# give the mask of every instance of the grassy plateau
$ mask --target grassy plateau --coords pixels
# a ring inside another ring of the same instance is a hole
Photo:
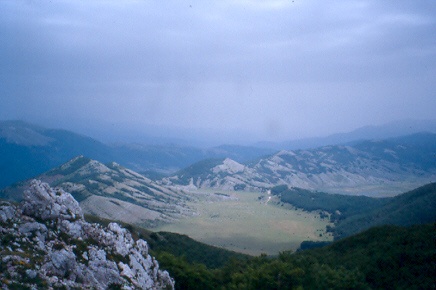
[[[190,206],[196,209],[197,215],[182,219],[176,222],[153,228],[153,231],[163,231],[184,234],[194,239],[204,243],[247,254],[256,255],[263,253],[270,255],[276,255],[283,250],[296,250],[302,241],[308,240],[317,241],[332,241],[332,236],[325,231],[327,225],[331,225],[328,218],[321,219],[318,212],[306,212],[301,210],[291,209],[278,205],[269,195],[250,192],[231,192],[202,190],[190,193],[197,198],[195,202],[191,202]]]

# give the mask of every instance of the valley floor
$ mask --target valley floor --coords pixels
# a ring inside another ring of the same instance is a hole
[[[317,241],[332,241],[332,236],[325,231],[327,225],[331,225],[328,218],[321,219],[318,212],[306,212],[281,206],[268,196],[264,194],[249,192],[232,192],[199,190],[191,193],[197,200],[188,204],[197,210],[198,215],[180,220],[176,222],[153,228],[153,231],[164,231],[184,234],[196,240],[212,245],[235,251],[252,255],[259,255],[263,253],[270,255],[276,255],[281,251],[297,249],[302,241],[308,240]]]

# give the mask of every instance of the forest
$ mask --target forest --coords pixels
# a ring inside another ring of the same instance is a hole
[[[296,252],[283,252],[274,257],[263,255],[257,257],[241,256],[240,254],[230,255],[226,262],[217,267],[215,260],[218,256],[209,255],[209,261],[204,261],[201,249],[196,256],[195,251],[191,251],[189,256],[175,253],[171,248],[156,250],[151,243],[153,253],[159,261],[162,268],[167,269],[176,281],[176,289],[434,289],[434,281],[436,251],[434,244],[436,233],[434,224],[407,227],[387,226],[373,228],[365,232],[333,243],[321,248]]]
[[[334,223],[335,227],[330,227],[329,231],[333,232],[335,239],[340,239],[373,227],[387,224],[408,226],[415,224],[422,224],[436,221],[436,183],[430,183],[408,192],[393,197],[385,198],[373,198],[365,196],[351,196],[312,191],[299,188],[289,188],[285,185],[283,185],[272,188],[271,194],[279,197],[281,202],[289,204],[295,207],[308,211],[320,210],[331,216],[330,220]]]
[[[342,239],[315,249],[301,250],[295,252],[285,251],[276,256],[268,256],[264,254],[254,257],[203,244],[184,235],[162,232],[155,233],[136,226],[124,224],[136,239],[141,238],[147,240],[152,255],[156,257],[162,269],[167,269],[176,282],[176,289],[433,289],[436,270],[436,250],[435,246],[436,236],[436,223],[430,223],[405,227],[389,225],[374,227],[361,233]],[[87,221],[106,224],[110,221],[87,215]]]

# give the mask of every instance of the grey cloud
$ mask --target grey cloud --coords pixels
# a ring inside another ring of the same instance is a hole
[[[436,73],[436,4],[432,1],[298,1],[115,1],[6,1],[0,2],[0,33],[5,41],[0,42],[0,99],[4,105],[0,110],[1,116],[32,116],[35,120],[42,113],[34,108],[34,104],[43,103],[53,109],[53,116],[74,116],[77,120],[92,115],[97,119],[113,117],[115,121],[200,127],[223,128],[238,127],[243,130],[256,132],[283,138],[293,132],[321,134],[394,119],[432,117],[429,107],[435,107],[435,86],[431,79]],[[398,102],[399,98],[406,104],[415,103],[414,114]]]

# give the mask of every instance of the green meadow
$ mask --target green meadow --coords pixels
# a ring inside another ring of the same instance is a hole
[[[263,253],[270,255],[275,255],[284,250],[296,250],[302,241],[308,240],[317,241],[332,241],[332,236],[325,232],[326,226],[331,224],[327,218],[321,219],[318,212],[306,212],[282,206],[265,194],[246,192],[199,191],[191,194],[196,197],[196,202],[191,202],[190,206],[196,209],[198,215],[182,219],[176,222],[153,228],[153,231],[162,231],[173,232],[186,235],[201,242],[231,250],[252,255],[259,255]],[[264,198],[259,199],[260,195]]]

